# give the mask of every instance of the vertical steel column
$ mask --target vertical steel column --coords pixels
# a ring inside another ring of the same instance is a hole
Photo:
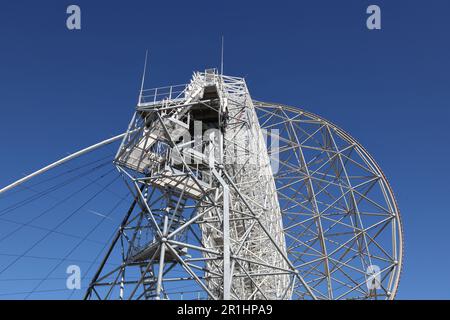
[[[229,192],[229,187],[220,174],[217,170],[213,168],[212,172],[223,188],[223,300],[230,300],[231,296],[231,265],[230,242],[229,214],[230,195]]]
[[[224,184],[223,187],[223,242],[224,240],[223,249],[223,284],[224,287],[223,292],[223,300],[230,300],[231,284],[231,266],[230,243],[230,239],[229,216],[229,189],[228,185]]]

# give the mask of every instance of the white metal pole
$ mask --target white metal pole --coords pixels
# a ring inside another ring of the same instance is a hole
[[[223,300],[231,300],[231,265],[230,242],[229,205],[230,196],[228,184],[223,180],[220,174],[216,169],[212,168],[212,172],[223,188]]]
[[[48,165],[20,179],[1,189],[0,190],[0,194],[1,194],[20,185],[29,180],[43,173],[73,159],[90,152],[101,147],[116,141],[124,137],[128,133],[123,133],[83,149],[72,154],[59,160]]]

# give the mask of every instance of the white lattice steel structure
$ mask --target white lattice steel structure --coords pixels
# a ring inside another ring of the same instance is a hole
[[[252,101],[244,79],[221,75],[214,70],[194,73],[190,84],[141,91],[137,109],[115,159],[117,168],[125,177],[135,200],[125,218],[109,251],[87,291],[86,298],[155,299],[183,299],[183,292],[197,292],[197,298],[216,299],[392,299],[397,291],[402,254],[401,222],[394,197],[385,177],[370,155],[349,135],[324,119],[292,107]],[[106,262],[114,258],[123,260],[121,266],[108,270]]]
[[[294,107],[253,101],[243,78],[223,76],[212,69],[194,73],[190,84],[140,91],[137,107],[127,132],[79,151],[49,165],[1,189],[1,194],[59,165],[118,140],[123,139],[114,161],[134,199],[88,287],[85,298],[90,299],[371,299],[394,299],[397,290],[402,263],[402,229],[399,211],[390,187],[380,168],[364,148],[343,130],[322,118]]]

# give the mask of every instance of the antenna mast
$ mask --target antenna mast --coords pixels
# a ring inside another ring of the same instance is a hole
[[[224,63],[224,37],[222,34],[221,41],[221,75],[223,75]]]
[[[148,48],[146,51],[145,58],[144,67],[142,75],[141,85],[140,90],[138,101],[138,105],[139,104],[141,103],[142,95],[145,79],[146,70],[147,66],[148,52]]]

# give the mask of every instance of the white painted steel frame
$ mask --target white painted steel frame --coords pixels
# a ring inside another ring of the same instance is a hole
[[[402,226],[398,207],[386,177],[369,153],[352,137],[334,124],[314,114],[289,106],[252,101],[243,79],[207,73],[196,73],[191,83],[177,91],[168,86],[163,92],[155,90],[153,99],[141,91],[137,114],[149,113],[158,115],[153,120],[167,146],[179,154],[184,153],[174,142],[174,127],[168,127],[167,115],[199,103],[196,98],[211,79],[219,87],[221,112],[227,107],[227,131],[220,137],[219,154],[210,164],[210,180],[206,183],[200,179],[197,169],[183,161],[181,171],[167,171],[167,167],[154,169],[151,175],[141,173],[119,161],[117,165],[135,199],[125,217],[86,294],[86,298],[153,299],[183,298],[182,282],[200,292],[198,298],[219,299],[394,299],[398,288],[403,256]],[[144,134],[145,123],[135,115],[127,132],[79,151],[41,169],[0,190],[4,192],[59,165],[124,137],[117,159]],[[379,282],[377,288],[369,288],[367,269],[374,265],[379,268]],[[273,151],[265,144],[261,129],[267,130],[267,136],[279,141],[279,147]],[[107,270],[107,262],[115,259],[121,261],[117,267]],[[268,157],[277,164],[278,172],[271,172]],[[267,222],[266,217],[275,217],[275,223]],[[272,203],[267,211],[261,203]],[[164,95],[163,104],[156,96]],[[223,244],[215,242],[221,237]],[[244,222],[246,227],[237,230]]]

